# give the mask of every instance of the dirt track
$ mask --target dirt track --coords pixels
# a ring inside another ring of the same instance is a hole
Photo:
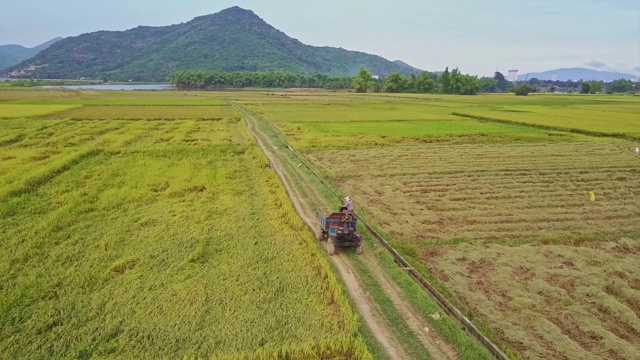
[[[319,194],[314,186],[303,176],[296,176],[297,166],[286,162],[286,156],[282,156],[288,149],[279,149],[270,137],[260,130],[253,115],[238,106],[237,109],[245,118],[247,125],[280,177],[294,206],[301,217],[317,237],[319,229],[313,207],[310,203],[311,199],[325,209],[331,208],[326,200]],[[394,335],[385,321],[382,313],[378,306],[367,293],[351,261],[346,256],[338,254],[331,258],[340,275],[364,322],[379,343],[392,359],[410,359],[411,357],[403,346],[403,342]],[[384,272],[380,267],[374,255],[367,252],[365,247],[365,253],[361,256],[371,273],[401,316],[405,324],[416,336],[425,350],[433,359],[459,359],[454,348],[433,331],[429,331],[429,324],[413,307],[404,297],[401,290]],[[297,186],[293,186],[297,179]]]

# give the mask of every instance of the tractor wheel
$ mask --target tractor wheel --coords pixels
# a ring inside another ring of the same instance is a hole
[[[361,255],[363,253],[363,249],[361,244],[357,246],[355,252],[357,253],[355,254]]]
[[[330,237],[327,243],[327,251],[329,255],[333,255],[335,253],[335,249],[334,240],[331,238]]]

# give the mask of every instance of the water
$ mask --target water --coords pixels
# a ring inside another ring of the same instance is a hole
[[[170,85],[146,84],[124,84],[120,85],[110,84],[103,84],[99,85],[62,85],[42,86],[42,88],[62,88],[66,89],[87,90],[173,90],[174,88]]]

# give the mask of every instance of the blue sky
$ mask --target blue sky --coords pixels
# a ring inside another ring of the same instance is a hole
[[[399,59],[421,69],[435,71],[457,67],[464,73],[491,76],[495,70],[506,74],[509,69],[518,69],[520,74],[564,67],[584,67],[599,70],[618,71],[640,75],[640,0],[337,0],[280,0],[276,1],[258,0],[235,1],[213,0],[2,0],[0,7],[0,44],[16,44],[32,47],[58,36],[67,37],[100,30],[125,30],[139,25],[162,26],[190,21],[193,17],[214,13],[235,5],[251,10],[271,25],[306,44],[317,46],[330,46],[376,54],[391,60]]]

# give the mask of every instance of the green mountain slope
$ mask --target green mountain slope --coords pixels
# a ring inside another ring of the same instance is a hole
[[[60,36],[51,40],[32,48],[27,48],[20,45],[11,44],[9,45],[0,45],[0,71],[8,68],[34,56],[41,51],[45,49],[54,43],[62,39]]]
[[[165,81],[170,74],[178,70],[252,71],[283,71],[310,74],[318,73],[334,76],[351,76],[356,74],[361,66],[366,66],[376,75],[385,75],[394,70],[404,74],[411,72],[411,68],[394,63],[378,56],[338,48],[309,46],[289,37],[265,22],[251,11],[233,7],[215,14],[198,17],[186,23],[162,27],[139,27],[124,31],[101,31],[64,39],[32,58],[9,69],[16,76],[46,78],[100,78],[105,76],[115,80],[128,80]]]

